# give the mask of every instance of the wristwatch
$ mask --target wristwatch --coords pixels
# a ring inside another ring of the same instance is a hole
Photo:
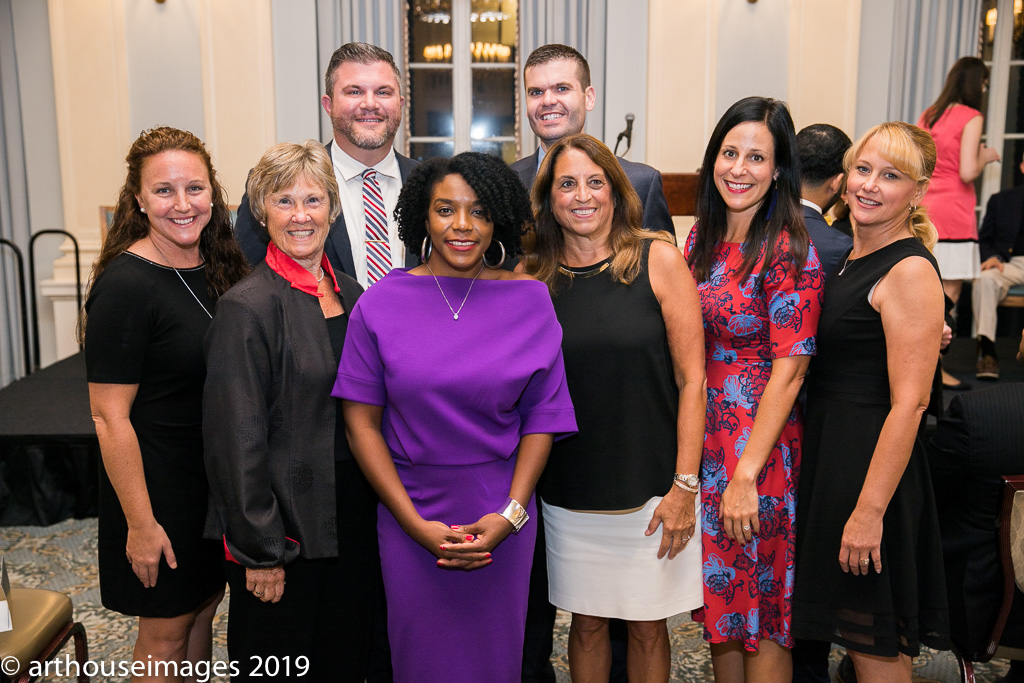
[[[513,533],[518,533],[529,519],[526,508],[513,498],[508,497],[505,506],[497,513],[509,521],[513,526]]]
[[[694,494],[699,493],[700,480],[696,474],[683,474],[675,473],[673,479],[673,483],[680,488]]]

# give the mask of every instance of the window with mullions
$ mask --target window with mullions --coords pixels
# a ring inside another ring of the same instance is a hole
[[[982,206],[991,194],[1024,183],[1019,167],[1024,148],[1024,8],[1022,0],[983,0],[981,10],[981,58],[990,66],[990,86],[983,101],[982,109],[986,116],[985,143],[999,150],[1003,164],[990,166],[980,179],[980,195]]]
[[[409,0],[407,16],[406,62],[409,82],[405,116],[409,156],[421,160],[435,156],[449,156],[465,151],[476,151],[495,154],[510,163],[518,158],[518,0]]]

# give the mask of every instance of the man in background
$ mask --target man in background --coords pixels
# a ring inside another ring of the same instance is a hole
[[[813,124],[802,129],[797,135],[801,177],[801,195],[806,229],[817,252],[824,274],[829,275],[839,267],[839,259],[852,245],[852,239],[838,230],[830,226],[823,216],[835,203],[844,185],[845,174],[842,162],[846,152],[852,145],[850,138],[840,129],[829,124]]]
[[[594,108],[597,93],[592,85],[589,65],[584,57],[572,47],[560,44],[550,44],[539,47],[530,54],[524,67],[523,78],[525,87],[527,116],[532,130],[540,140],[540,147],[532,154],[513,163],[510,167],[516,171],[527,190],[531,190],[540,164],[547,150],[564,137],[583,132],[587,112]],[[660,172],[648,165],[634,162],[618,157],[619,162],[640,198],[644,208],[643,227],[649,230],[667,230],[674,235],[674,228],[663,190]]]
[[[972,308],[975,321],[978,346],[978,357],[976,375],[977,379],[998,380],[999,373],[995,344],[998,305],[1013,285],[1024,284],[1024,184],[998,193],[990,197],[979,235],[981,266],[981,276],[972,283]],[[1024,159],[1019,168],[1024,174]]]

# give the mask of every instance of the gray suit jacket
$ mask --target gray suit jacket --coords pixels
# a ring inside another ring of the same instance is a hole
[[[805,225],[808,233],[820,260],[824,278],[833,273],[837,268],[840,260],[852,246],[852,238],[832,227],[827,223],[821,214],[811,207],[803,206]]]
[[[659,171],[650,166],[616,157],[640,198],[644,210],[643,227],[652,231],[665,230],[674,235],[675,231],[664,194],[661,175]],[[524,187],[530,192],[536,177],[538,152],[512,163],[511,168],[518,174]]]
[[[269,240],[267,230],[257,222],[251,211],[247,194],[243,194],[239,207],[235,227],[235,236],[248,262],[253,266],[263,262]],[[334,270],[356,279],[355,266],[343,212],[341,212],[331,226],[325,248],[325,252]],[[400,174],[403,184],[411,171],[420,162],[396,153]],[[406,249],[405,267],[415,267],[419,263],[417,251]],[[334,143],[333,140],[325,146],[330,157]]]

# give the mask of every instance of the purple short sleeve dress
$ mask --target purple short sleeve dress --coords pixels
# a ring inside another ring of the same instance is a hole
[[[568,434],[577,430],[566,383],[561,351],[561,333],[546,286],[533,280],[477,280],[469,292],[470,279],[416,276],[397,268],[365,293],[353,309],[333,396],[383,407],[382,432],[403,483],[419,513],[427,520],[464,525],[500,508],[508,497],[520,437],[528,433]],[[396,681],[519,681],[529,579],[536,533],[534,521],[496,547],[491,565],[471,572],[438,569],[435,556],[407,535],[383,504],[378,508],[378,533],[388,608],[388,628]],[[453,302],[466,301],[456,321],[438,288]],[[535,520],[535,502],[526,506]]]

